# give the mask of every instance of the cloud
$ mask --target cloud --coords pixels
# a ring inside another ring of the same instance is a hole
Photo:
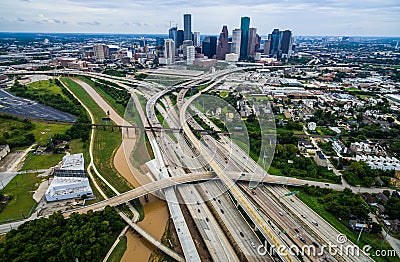
[[[100,22],[96,21],[86,22],[88,21],[82,21],[84,22],[79,22],[76,24],[83,26],[100,26],[101,24]]]
[[[40,14],[38,15],[39,19],[37,22],[37,23],[41,23],[58,24],[66,24],[67,22],[65,21],[53,18],[49,18],[42,14]]]
[[[183,13],[192,13],[192,31],[199,31],[203,34],[218,34],[223,25],[228,25],[229,30],[240,27],[240,16],[251,16],[251,26],[256,27],[261,36],[270,33],[273,28],[290,29],[297,35],[400,35],[400,29],[398,17],[400,17],[400,6],[397,0],[284,0],[218,0],[199,0],[195,1],[179,0],[121,0],[117,1],[103,0],[13,0],[7,1],[3,0],[0,16],[5,18],[0,25],[0,30],[6,31],[21,30],[35,31],[72,32],[155,33],[166,33],[171,20],[181,28],[183,27]],[[353,27],[348,26],[353,23]]]
[[[134,22],[130,21],[132,22],[126,22],[122,23],[122,26],[137,27],[149,27],[149,24],[145,23],[138,22]]]

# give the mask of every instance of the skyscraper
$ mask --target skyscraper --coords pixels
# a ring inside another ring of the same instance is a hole
[[[251,28],[249,29],[248,40],[248,48],[246,57],[252,56],[253,58],[255,55],[255,50],[257,42],[257,37],[256,28]]]
[[[184,37],[184,31],[182,30],[178,30],[177,33],[177,43],[175,44],[176,48],[178,48],[183,45]]]
[[[231,52],[236,54],[240,55],[241,45],[241,35],[242,33],[241,29],[234,29],[232,35],[232,45]]]
[[[108,46],[104,44],[98,44],[93,46],[94,54],[94,55],[96,58],[96,60],[102,61],[110,58],[110,51]]]
[[[193,41],[191,40],[186,40],[184,41],[183,42],[182,48],[183,50],[183,56],[185,60],[187,57],[187,47],[192,46],[193,46]]]
[[[214,57],[216,53],[217,37],[213,36],[209,36],[205,38],[202,43],[202,53],[209,58],[213,58]]]
[[[193,46],[187,46],[187,64],[193,64],[193,62],[195,59],[195,47]]]
[[[269,40],[265,40],[264,45],[264,54],[269,55],[270,53],[271,40],[267,39]]]
[[[173,64],[175,60],[175,45],[173,39],[166,39],[164,43],[164,56],[166,59],[166,64]]]
[[[219,37],[217,49],[216,53],[217,55],[217,59],[221,60],[225,60],[225,56],[228,52],[229,51],[228,48],[228,30],[227,26],[223,26],[222,32],[221,32]]]
[[[248,17],[242,17],[241,20],[241,31],[242,29],[241,36],[240,54],[240,58],[243,59],[247,58],[248,50],[248,38],[250,22],[250,18]]]
[[[289,30],[285,30],[284,32],[283,30],[281,42],[282,57],[286,57],[286,58],[290,57],[292,49],[292,32]]]
[[[192,40],[191,22],[191,14],[184,14],[184,40]]]
[[[197,47],[201,45],[200,38],[200,32],[194,32],[193,34],[193,38],[194,46]]]
[[[270,36],[271,43],[270,50],[270,55],[275,58],[276,58],[280,57],[281,43],[281,35],[282,37],[281,31],[278,30],[280,29],[274,29],[271,35]]]
[[[172,39],[173,40],[175,44],[175,48],[178,48],[177,43],[178,45],[178,31],[177,27],[173,27],[169,29],[169,39]]]

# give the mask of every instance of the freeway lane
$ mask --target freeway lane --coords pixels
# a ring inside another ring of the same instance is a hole
[[[230,190],[230,191],[234,196],[256,225],[257,227],[268,240],[268,241],[276,246],[286,246],[282,241],[279,236],[276,235],[275,232],[271,231],[270,226],[262,219],[258,213],[247,199],[246,199],[241,191],[228,176],[224,173],[222,169],[219,165],[206,151],[207,151],[205,147],[194,135],[186,121],[186,114],[187,110],[190,105],[203,91],[207,91],[213,87],[217,82],[195,95],[193,96],[186,101],[182,107],[180,113],[180,122],[186,135],[187,135],[193,145],[198,149],[202,149],[203,153],[203,156],[218,176]],[[299,259],[286,252],[284,255],[280,255],[281,260],[286,261],[296,261]]]
[[[107,206],[116,206],[131,200],[162,189],[181,184],[195,181],[208,180],[215,177],[215,175],[210,173],[204,173],[200,174],[192,174],[183,176],[179,176],[148,183],[148,184],[142,186],[126,192],[114,197],[98,202],[94,204],[75,209],[73,209],[63,212],[63,215],[66,217],[75,212],[80,213],[85,213],[90,210],[95,211],[103,210]]]

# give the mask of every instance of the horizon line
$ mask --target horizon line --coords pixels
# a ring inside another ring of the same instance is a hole
[[[168,35],[168,33],[124,33],[120,32],[116,33],[110,32],[46,32],[24,31],[0,31],[0,33],[13,33],[20,34],[18,33],[25,34],[23,33],[40,34],[86,34],[91,35],[89,34],[111,35]],[[344,34],[338,35],[315,35],[309,34],[311,35],[303,34],[305,35],[299,34],[300,35],[294,34],[295,37],[369,37],[390,38],[400,38],[400,34],[399,36],[381,35],[348,35]],[[208,34],[204,33],[203,36],[218,36],[219,34],[220,33],[214,34]],[[269,34],[258,34],[261,36],[266,36]]]

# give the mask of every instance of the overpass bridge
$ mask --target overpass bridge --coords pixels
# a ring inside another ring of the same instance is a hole
[[[179,262],[184,262],[185,260],[182,256],[172,250],[160,242],[136,224],[132,222],[133,221],[122,212],[119,212],[119,214],[127,224],[137,232],[144,237],[152,244],[159,249],[172,258]]]
[[[217,179],[215,172],[204,172],[200,173],[192,173],[185,175],[172,177],[155,181],[149,183],[108,199],[86,206],[65,211],[63,215],[68,218],[73,212],[81,213],[85,213],[90,210],[95,211],[103,210],[107,206],[117,206],[126,202],[163,189],[182,184],[196,182],[206,181],[212,179]],[[299,186],[303,186],[307,184],[311,185],[326,186],[325,183],[286,177],[269,175],[265,176],[261,174],[245,173],[238,173],[232,172],[226,174],[232,181],[255,181],[270,184],[284,185]],[[339,190],[345,189],[343,185],[329,184],[331,188]]]

